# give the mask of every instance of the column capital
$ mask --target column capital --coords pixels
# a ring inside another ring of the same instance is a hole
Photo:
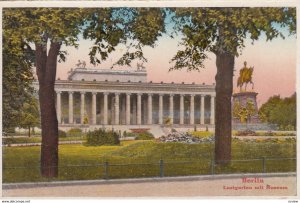
[[[194,97],[196,95],[194,94],[190,94],[191,97]]]
[[[164,96],[164,94],[163,93],[159,93],[159,96]]]
[[[137,93],[138,96],[142,96],[144,94],[142,93]]]
[[[153,93],[148,93],[148,96],[153,96]]]
[[[119,96],[120,94],[121,93],[117,92],[115,94],[114,92],[115,96]]]
[[[73,94],[75,92],[73,91],[68,91],[69,94]]]
[[[92,95],[97,95],[97,92],[92,92],[91,91]]]
[[[207,96],[204,94],[199,95],[202,97],[203,97]]]
[[[84,95],[86,92],[82,91],[79,93]]]
[[[180,94],[180,97],[184,97],[186,95],[184,94]]]
[[[133,93],[126,93],[127,96],[129,96]]]
[[[104,95],[108,95],[110,93],[108,92],[103,92]]]
[[[173,97],[175,95],[172,93],[168,95],[171,97]]]

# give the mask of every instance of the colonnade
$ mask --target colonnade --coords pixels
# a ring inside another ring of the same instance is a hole
[[[188,124],[192,125],[197,124],[205,124],[205,97],[210,97],[210,111],[209,124],[215,125],[215,96],[212,94],[197,94],[201,97],[199,101],[200,105],[199,109],[200,115],[199,123],[195,123],[195,94],[160,93],[146,93],[108,92],[91,92],[91,120],[87,123],[94,125],[98,124],[105,125],[111,124],[108,121],[108,107],[109,103],[108,98],[109,95],[113,96],[114,100],[114,104],[111,104],[113,109],[113,121],[110,122],[116,125],[121,125],[120,118],[120,108],[123,106],[120,103],[120,94],[125,95],[125,125],[139,125],[146,124],[150,125],[155,124],[165,124],[164,118],[167,117],[163,114],[167,109],[169,124],[174,124],[174,99],[176,95],[179,95],[179,123],[175,123],[181,125]],[[74,91],[67,91],[68,97],[68,124],[74,124]],[[85,97],[88,92],[80,91],[80,124],[85,124],[85,113],[86,105],[90,105],[85,103]],[[57,117],[60,124],[62,123],[62,91],[57,91],[56,99]],[[101,123],[97,122],[97,95],[102,93],[103,101],[100,108],[103,118]],[[158,123],[153,123],[153,98],[154,96],[158,97]],[[185,115],[185,98],[189,98],[189,123],[184,123]],[[142,113],[147,115],[147,121],[142,124]],[[166,96],[168,101],[169,102],[164,103]],[[143,113],[141,109],[145,109]],[[147,104],[143,105],[146,101]]]

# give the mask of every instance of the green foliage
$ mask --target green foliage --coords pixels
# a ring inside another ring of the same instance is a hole
[[[265,104],[263,104],[259,110],[259,114],[265,116],[265,120],[270,123],[277,124],[281,130],[295,130],[296,128],[296,93],[291,96],[292,97],[284,98],[280,98],[280,96],[274,96],[270,98],[269,99]]]
[[[2,102],[3,108],[2,117],[3,131],[8,132],[10,128],[14,128],[20,125],[22,111],[20,111],[23,105],[31,99],[33,91],[31,84],[33,80],[33,76],[31,67],[32,63],[32,59],[33,53],[27,43],[23,42],[19,44],[15,47],[13,39],[4,32],[3,35],[3,50],[2,83],[3,87],[2,96]],[[15,49],[19,49],[19,52],[15,52]]]
[[[144,45],[153,47],[159,36],[165,31],[164,14],[163,9],[153,8],[115,8],[111,9],[107,8],[96,9],[89,15],[87,19],[89,23],[83,33],[84,38],[94,40],[94,45],[91,49],[90,56],[90,60],[92,64],[100,63],[108,58],[108,54],[115,50],[115,46],[122,44],[126,45],[127,50],[119,60],[113,65],[131,66],[132,61],[136,59],[146,62],[147,61],[143,54],[142,48]]]
[[[207,57],[207,52],[212,52],[216,54],[225,53],[229,53],[234,56],[238,56],[244,47],[245,45],[244,40],[248,35],[253,41],[257,40],[262,33],[266,33],[266,39],[271,40],[279,36],[284,37],[283,33],[277,28],[286,26],[293,35],[296,31],[296,12],[295,8],[268,7],[252,8],[230,8],[177,8],[171,9],[175,14],[174,19],[176,24],[175,29],[183,34],[182,43],[186,49],[178,51],[171,61],[176,63],[170,70],[177,69],[187,68],[187,70],[197,70],[204,67],[203,62]]]
[[[67,137],[67,133],[66,132],[62,130],[58,130],[58,134],[59,138],[63,138]]]
[[[136,135],[136,133],[128,132],[124,131],[123,136],[126,137],[135,137]]]
[[[107,131],[104,129],[97,129],[93,131],[89,131],[87,134],[87,140],[86,145],[91,146],[112,145],[120,145],[119,136],[116,132],[112,131]]]
[[[195,137],[202,138],[213,136],[213,133],[208,131],[193,131],[195,132],[191,132],[191,135]]]
[[[148,132],[128,132],[124,131],[123,136],[126,137],[135,137],[135,140],[149,140],[154,139],[154,137],[152,133]]]
[[[10,37],[15,44],[14,45],[18,44],[22,40],[42,45],[45,45],[50,39],[52,44],[56,42],[62,43],[68,46],[78,46],[76,42],[78,38],[78,35],[81,30],[80,26],[83,22],[84,18],[84,13],[82,9],[72,8],[5,8],[3,12],[4,24],[4,34]],[[15,47],[16,51],[18,51],[17,48],[19,47]],[[60,54],[65,55],[62,51]]]
[[[41,138],[39,137],[29,137],[31,138],[27,137],[9,137],[7,138],[3,138],[2,140],[2,144],[16,144],[33,143],[39,143],[41,142]]]
[[[39,127],[40,125],[40,116],[38,102],[36,98],[32,97],[23,105],[23,106],[21,110],[21,119],[19,125],[22,128],[28,128],[29,130],[29,137],[30,135],[30,128],[35,127]]]
[[[136,137],[135,140],[150,140],[154,139],[154,137],[152,133],[148,132],[144,132],[142,133],[138,133],[134,136]]]
[[[75,137],[82,136],[82,130],[79,128],[71,128],[67,133],[68,136],[74,136]]]

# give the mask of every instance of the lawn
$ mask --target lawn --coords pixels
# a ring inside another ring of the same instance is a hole
[[[159,176],[160,172],[160,160],[162,159],[164,163],[164,176],[211,174],[212,170],[216,173],[231,173],[262,172],[263,168],[262,156],[269,158],[273,157],[277,158],[296,157],[296,142],[291,140],[278,143],[265,141],[257,143],[238,141],[234,140],[232,146],[233,160],[256,159],[251,161],[233,161],[228,165],[224,167],[211,167],[211,161],[214,149],[213,143],[190,144],[176,143],[158,143],[155,141],[123,141],[120,146],[112,146],[90,147],[78,144],[74,145],[59,145],[59,177],[55,180],[76,180],[101,179],[106,177],[113,178],[148,177]],[[39,165],[40,147],[3,147],[3,182],[17,182],[48,181],[39,175]],[[296,171],[296,160],[266,160],[266,172],[279,172]],[[105,162],[109,163],[105,169]]]
[[[13,144],[30,143],[41,143],[41,136],[23,137],[13,136],[15,137],[3,137],[2,140],[2,144]],[[59,141],[81,141],[86,139],[85,136],[69,136],[67,137],[61,137],[60,136]]]

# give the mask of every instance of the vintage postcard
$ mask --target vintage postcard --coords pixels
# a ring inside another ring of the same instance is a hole
[[[2,196],[4,202],[28,202],[45,198],[75,198],[79,199],[94,198],[211,198],[262,198],[273,199],[286,198],[285,202],[298,202],[297,168],[297,92],[299,81],[299,57],[297,33],[299,5],[296,1],[259,2],[233,1],[204,2],[196,1],[107,1],[103,2],[85,1],[60,2],[56,1],[1,2],[2,10]]]

